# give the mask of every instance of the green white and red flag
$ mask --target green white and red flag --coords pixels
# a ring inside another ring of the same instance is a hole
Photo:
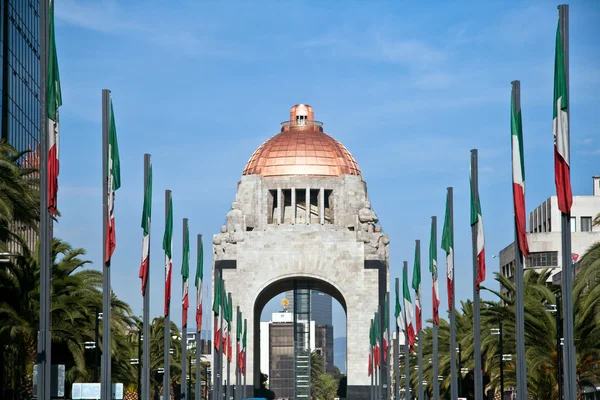
[[[445,215],[442,238],[441,247],[446,253],[446,266],[447,284],[448,306],[448,311],[452,310],[453,298],[454,295],[453,290],[454,268],[453,261],[453,229],[451,220],[449,199],[449,195],[447,195]]]
[[[181,273],[183,285],[182,296],[182,327],[187,327],[189,303],[189,257],[190,253],[189,236],[189,226],[186,226],[186,230],[184,233],[184,245],[182,261]]]
[[[169,195],[169,205],[163,238],[163,249],[165,253],[165,287],[164,310],[164,314],[165,316],[169,315],[170,307],[172,279],[172,245],[173,223],[173,208],[172,197]]]
[[[429,268],[432,275],[432,296],[433,318],[433,322],[435,325],[439,325],[439,308],[440,304],[439,291],[438,280],[437,257],[437,251],[434,233],[435,225],[432,218],[431,237],[430,236],[429,258]]]
[[[233,361],[232,360],[233,353],[232,348],[232,344],[231,333],[233,314],[232,299],[228,301],[227,316],[227,326],[228,330],[227,341],[227,347],[228,351],[227,356],[229,362]]]
[[[246,369],[246,351],[247,353],[246,344],[247,334],[246,330],[246,326],[244,323],[244,328],[242,338],[242,350],[241,352],[242,356],[241,365],[241,369],[242,375],[245,375]]]
[[[380,335],[380,317],[379,313],[375,313],[374,322],[374,335],[375,341],[374,356],[375,360],[374,363],[376,367],[380,367],[380,354],[381,350]]]
[[[475,200],[475,194],[473,191],[473,186],[470,178],[471,198],[471,217],[470,222],[472,227],[476,228],[476,241],[477,263],[476,290],[478,292],[481,284],[485,279],[486,274],[485,253],[485,244],[483,222],[482,215],[478,193],[477,194],[477,199]]]
[[[228,301],[227,292],[225,286],[225,281],[221,280],[222,289],[221,306],[222,318],[223,324],[221,328],[222,344],[223,349],[223,353],[227,354],[228,348],[227,349],[229,329],[228,324]]]
[[[527,238],[526,223],[525,192],[524,154],[523,147],[522,118],[520,104],[515,103],[515,93],[511,97],[511,131],[512,153],[513,198],[514,202],[514,212],[518,243],[521,252],[525,257],[529,257],[529,250]]]
[[[371,323],[369,333],[370,346],[369,359],[368,358],[369,364],[369,377],[374,370],[374,365],[373,358],[375,358],[374,352],[375,353],[376,342],[375,335],[374,320],[371,320]]]
[[[384,313],[383,320],[384,324],[383,329],[384,329],[383,334],[383,349],[384,355],[383,353],[384,362],[387,362],[387,357],[389,342],[389,299],[387,295],[384,307]]]
[[[48,56],[46,98],[47,128],[48,134],[48,174],[47,178],[48,190],[48,211],[54,215],[57,215],[57,200],[58,186],[59,164],[59,108],[62,104],[61,88],[59,74],[55,36],[54,13],[54,1],[51,0],[49,10],[49,33]]]
[[[411,348],[416,342],[416,337],[414,329],[413,320],[413,316],[412,303],[411,299],[409,286],[408,281],[408,277],[407,268],[404,268],[403,273],[403,295],[405,315],[405,335],[408,343]]]
[[[203,300],[202,302],[203,295],[202,291],[203,277],[203,246],[202,239],[200,236],[200,241],[198,251],[199,252],[198,257],[196,273],[195,279],[196,295],[196,329],[199,334],[202,328],[203,308]]]
[[[149,260],[150,238],[151,211],[152,201],[152,165],[150,164],[148,172],[144,197],[142,218],[141,225],[143,232],[142,251],[141,264],[139,272],[139,277],[141,278],[142,290],[142,295],[145,295],[148,275],[149,271]]]
[[[222,329],[220,320],[219,316],[222,302],[222,284],[220,275],[217,275],[217,278],[215,282],[213,291],[214,293],[213,304],[212,309],[214,317],[214,332],[213,343],[216,350],[220,350],[221,338],[221,333]]]
[[[399,291],[398,287],[396,287],[395,292],[395,313],[396,323],[398,330],[400,330],[404,331],[405,329],[404,315],[403,314],[400,301]]]
[[[106,255],[105,264],[110,265],[110,261],[116,247],[116,236],[114,210],[115,198],[115,192],[121,187],[120,172],[120,163],[118,146],[116,128],[113,105],[111,100],[110,121],[110,126],[108,142],[107,161],[107,201],[108,215],[106,235]]]
[[[558,209],[565,214],[569,214],[572,206],[572,194],[570,178],[570,148],[568,108],[568,84],[565,69],[565,57],[560,30],[560,21],[559,23],[556,36],[554,79],[553,125],[554,143],[555,182],[557,193]]]
[[[421,287],[421,274],[420,259],[420,255],[417,248],[415,246],[415,254],[414,267],[413,274],[412,287],[415,291],[415,302],[416,324],[416,335],[420,332],[422,328],[422,318]]]
[[[238,310],[237,314],[236,329],[236,333],[237,355],[237,367],[240,372],[242,368],[242,351],[241,347],[242,325],[242,315],[241,311]]]

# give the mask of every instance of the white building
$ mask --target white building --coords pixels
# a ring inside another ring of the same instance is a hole
[[[553,268],[551,280],[556,284],[560,284],[560,273],[562,269],[561,222],[561,214],[558,208],[556,196],[551,196],[529,214],[529,223],[527,235],[530,253],[530,257],[525,261],[525,268],[539,269],[546,268]],[[573,203],[571,211],[571,233],[573,261],[586,252],[589,247],[600,240],[600,227],[593,227],[592,222],[595,216],[600,213],[600,176],[593,176],[593,191],[591,196],[573,196]],[[514,279],[515,259],[515,241],[501,250],[499,256],[501,275]]]

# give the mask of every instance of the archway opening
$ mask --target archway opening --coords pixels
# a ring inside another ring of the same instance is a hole
[[[309,372],[309,376],[316,377],[319,373],[331,375],[338,382],[345,372],[346,360],[346,347],[347,311],[346,302],[342,294],[333,284],[317,278],[302,276],[289,276],[268,284],[259,294],[254,305],[254,348],[253,371],[255,390],[261,388],[261,372],[268,375],[268,388],[275,393],[276,399],[300,398],[297,377],[302,373],[299,352],[299,344],[303,335],[300,331],[305,330],[310,356],[308,361],[313,367],[314,371]],[[310,295],[310,322],[304,324],[300,323],[306,316],[300,311],[302,298]],[[316,369],[320,364],[321,370]]]

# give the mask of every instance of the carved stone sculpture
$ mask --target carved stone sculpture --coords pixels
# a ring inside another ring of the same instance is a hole
[[[374,225],[378,222],[378,218],[375,212],[371,208],[371,204],[369,201],[365,201],[364,207],[359,210],[358,217],[361,229],[362,232],[371,233],[374,231]]]
[[[382,232],[382,229],[380,225],[376,225],[371,233],[362,232],[362,239],[365,244],[365,256],[378,256],[375,258],[387,259],[387,247],[390,242],[388,235]]]
[[[245,225],[243,212],[239,208],[238,202],[232,202],[232,209],[227,213],[226,217],[227,227],[227,231],[229,235],[229,242],[235,244],[243,241],[246,228]]]
[[[233,258],[235,251],[235,246],[229,242],[229,234],[226,226],[222,226],[220,233],[215,235],[213,241],[213,248],[214,252],[215,260],[229,259]]]

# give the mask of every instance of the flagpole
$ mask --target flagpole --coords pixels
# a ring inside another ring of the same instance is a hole
[[[454,270],[452,271],[451,291],[451,304],[449,304],[450,336],[451,377],[450,385],[451,389],[451,400],[456,400],[458,397],[457,362],[456,357],[456,335],[455,312],[455,287]],[[454,250],[453,246],[454,240],[453,213],[453,187],[447,187],[447,209],[452,247],[451,255],[449,253],[450,261],[447,256],[447,264],[449,260],[453,269],[454,269]]]
[[[229,345],[231,342],[231,322],[233,321],[228,320],[228,336],[225,354],[226,352],[227,368],[227,379],[226,396],[226,400],[230,400],[231,390],[232,385],[230,378],[230,366]],[[228,310],[232,300],[232,295],[230,291],[228,294]],[[231,318],[231,316],[228,317]]]
[[[236,346],[235,381],[234,399],[237,400],[239,399],[240,391],[240,367],[239,363],[240,351],[240,347],[239,326],[241,322],[239,317],[240,311],[240,307],[236,305]]]
[[[516,302],[516,327],[517,359],[516,371],[517,381],[517,392],[520,399],[527,399],[527,378],[525,352],[524,309],[524,279],[523,256],[521,249],[518,232],[517,216],[515,207],[515,215],[514,217],[515,227],[514,231],[515,235],[515,280]],[[520,81],[513,81],[511,93],[512,97],[512,103],[514,108],[511,112],[516,114],[520,112]]]
[[[371,399],[374,400],[376,396],[375,395],[375,384],[374,379],[375,369],[374,346],[373,348],[372,343],[370,340],[371,372]],[[370,334],[372,335],[374,331],[374,320],[372,317],[371,322],[371,329]]]
[[[439,383],[438,378],[439,374],[438,361],[438,325],[434,322],[432,327],[433,341],[433,383],[433,400],[439,400]],[[435,251],[437,244],[437,217],[432,215],[432,230],[433,248]],[[437,259],[435,259],[434,271],[432,271],[432,280],[434,285],[438,278],[437,263]],[[439,290],[437,294],[434,291],[435,300],[431,299],[434,301],[439,301]],[[432,287],[432,291],[434,290]],[[439,311],[439,304],[438,309]]]
[[[219,381],[219,390],[218,395],[219,395],[218,399],[220,400],[223,396],[224,392],[223,373],[223,357],[224,349],[222,337],[223,337],[223,313],[225,312],[222,306],[222,298],[220,306],[221,311],[219,315],[221,334],[219,340],[221,341],[220,346],[220,350],[218,351],[219,359],[219,363],[218,367],[219,369],[218,373]],[[219,271],[221,278],[220,282],[221,288],[221,296],[227,295],[224,290],[224,286],[222,274],[222,270]]]
[[[195,337],[196,345],[196,353],[195,357],[196,363],[196,373],[195,396],[195,400],[201,400],[201,362],[202,345],[201,338],[201,330],[197,330]],[[202,234],[197,234],[197,259],[198,257],[197,265],[199,264],[199,260],[201,256],[202,252]],[[205,376],[205,385],[207,391],[208,389],[208,376]],[[200,282],[200,287],[196,290],[201,290],[203,282]],[[202,301],[202,305],[204,304]]]
[[[483,390],[481,359],[480,320],[480,295],[477,286],[478,264],[478,251],[477,247],[478,225],[474,224],[472,228],[473,282],[474,306],[474,316],[473,320],[474,338],[474,359],[475,363],[474,376],[474,392],[475,400],[482,400]],[[471,149],[471,179],[473,202],[475,204],[479,204],[478,182],[478,153],[477,149]]]
[[[405,331],[405,392],[405,399],[410,399],[410,364],[409,360],[410,354],[410,349],[408,341],[408,326],[407,311],[405,306],[404,309]],[[408,262],[404,260],[403,265],[403,274],[407,277]]]
[[[246,347],[244,354],[244,360],[243,358],[244,365],[243,389],[243,398],[245,399],[247,398],[246,389],[246,382],[247,368],[246,370],[247,365],[246,361],[247,357],[246,358],[247,349]],[[247,325],[247,321],[245,318],[244,320],[244,332],[246,332]]]
[[[47,83],[48,59],[49,5],[48,1],[44,1],[39,4],[40,16],[40,77],[40,161],[40,242],[39,249],[40,271],[40,296],[38,341],[37,346],[38,370],[37,395],[39,400],[49,400],[51,395],[50,387],[51,375],[51,344],[50,321],[50,302],[52,266],[51,259],[53,234],[51,220],[48,209],[48,153],[49,149],[47,115],[46,92]]]
[[[423,376],[423,368],[422,359],[423,355],[422,334],[423,329],[422,328],[422,297],[421,284],[419,284],[417,295],[420,307],[419,309],[419,313],[421,316],[417,315],[418,323],[420,320],[421,328],[418,333],[417,344],[418,342],[418,387],[419,399],[424,399]],[[416,240],[416,254],[418,255],[419,265],[421,259],[420,244],[420,240]],[[419,273],[420,271],[420,264],[419,266]]]
[[[169,299],[164,319],[164,359],[163,394],[163,399],[169,400],[171,393],[170,386],[170,342],[171,338],[170,321],[170,301]],[[171,194],[171,190],[165,190],[165,221],[167,221],[170,212]],[[166,267],[165,270],[165,282],[167,282],[168,277]],[[165,287],[165,296],[167,295]],[[172,263],[172,260],[168,261]]]
[[[378,305],[376,314],[375,323],[379,325],[377,328],[378,332],[378,337],[375,339],[379,340],[379,346],[378,363],[377,361],[378,368],[376,368],[377,373],[376,378],[376,384],[377,400],[381,400],[382,392],[382,380],[383,356],[383,337],[381,317],[382,316],[381,307],[382,306]]]
[[[187,381],[186,383],[187,373],[186,367],[187,361],[187,319],[182,320],[182,354],[181,358],[182,362],[181,369],[181,380],[180,384],[181,398],[187,400]],[[188,232],[188,218],[183,218],[182,249],[182,258],[186,257],[185,256],[186,248],[186,232]],[[185,290],[185,283],[182,278],[182,298]],[[185,307],[182,301],[182,319],[185,313]],[[188,289],[189,287],[189,271],[188,273]],[[189,298],[189,288],[188,290],[188,300]]]
[[[400,386],[399,363],[400,348],[399,347],[399,327],[396,317],[396,327],[395,331],[396,333],[396,337],[393,344],[394,346],[394,358],[393,363],[395,382],[394,399],[399,400]],[[396,296],[399,297],[399,278],[395,278],[395,286]]]
[[[145,292],[143,295],[143,337],[144,341],[143,345],[142,382],[142,399],[149,399],[150,393],[150,272],[150,251],[148,247],[148,263],[146,275],[146,281]],[[144,193],[146,193],[151,162],[151,154],[144,154]],[[150,240],[150,228],[151,222],[148,220],[148,243]]]
[[[391,333],[389,319],[390,306],[389,291],[386,294],[386,307],[384,307],[386,315],[384,321],[387,321],[385,328],[387,332],[386,352],[385,373],[386,400],[391,400],[391,383],[390,374],[391,370],[390,365],[390,349]]]
[[[564,360],[564,393],[565,399],[570,398],[575,398],[577,393],[576,372],[576,352],[574,344],[573,309],[572,289],[573,283],[572,251],[571,244],[571,216],[570,209],[568,214],[561,212],[562,264],[562,288],[563,310]],[[567,143],[570,143],[570,96],[569,73],[569,6],[565,4],[558,6],[559,14],[559,27],[561,38],[564,60],[564,67],[566,83],[567,100],[567,118],[569,129],[566,133],[567,137]],[[566,149],[571,149],[569,144]]]
[[[108,145],[111,113],[110,100],[110,90],[102,89],[102,181],[103,203],[103,234],[102,238],[103,260],[103,315],[102,319],[103,325],[102,347],[101,386],[101,400],[112,400],[111,367],[111,299],[110,276],[110,265],[106,261],[106,241],[108,229],[107,225],[108,219]]]

